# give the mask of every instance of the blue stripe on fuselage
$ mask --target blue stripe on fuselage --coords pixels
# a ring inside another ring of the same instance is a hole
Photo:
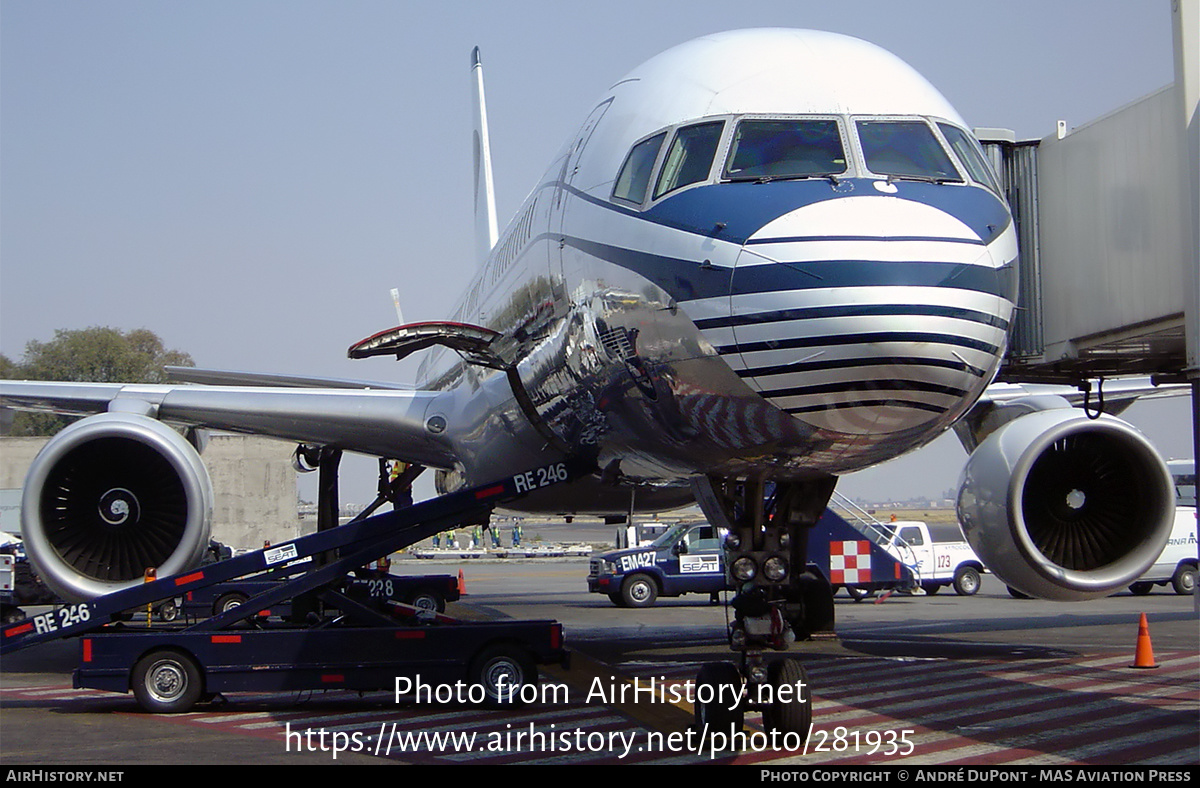
[[[781,216],[812,204],[852,196],[885,197],[873,188],[878,181],[870,179],[843,179],[837,192],[827,179],[814,180],[720,183],[687,189],[653,206],[639,215],[655,223],[743,245],[760,229]],[[958,184],[942,184],[897,180],[893,184],[898,191],[885,196],[927,204],[963,222],[985,245],[998,237],[1012,222],[1007,210],[995,194],[981,187]]]
[[[732,278],[733,268],[708,265],[627,249],[581,238],[565,237],[564,243],[594,257],[635,272],[659,286],[679,302],[733,295],[819,288],[878,286],[919,286],[955,288],[991,294],[1010,300],[1015,300],[1014,281],[1005,271],[982,266],[958,263],[878,261],[821,261],[792,264],[783,263],[742,267],[738,269],[736,278]]]

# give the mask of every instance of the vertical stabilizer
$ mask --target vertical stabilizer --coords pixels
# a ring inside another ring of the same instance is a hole
[[[475,229],[476,235],[477,261],[481,266],[498,240],[498,232],[487,120],[483,81],[483,73],[479,48],[475,47],[472,53],[472,82],[475,107],[473,141]]]

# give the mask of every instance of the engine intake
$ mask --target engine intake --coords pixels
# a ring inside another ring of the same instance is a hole
[[[1175,509],[1174,488],[1168,468],[1149,441],[1128,423],[1106,415],[1094,421],[1075,409],[1053,409],[1026,414],[1000,427],[973,452],[963,472],[958,498],[958,515],[968,542],[990,570],[1009,586],[1030,595],[1067,602],[1109,595],[1139,578],[1159,556],[1171,532]]]
[[[52,438],[33,461],[26,479],[22,507],[22,529],[28,556],[45,583],[66,600],[81,601],[143,582],[144,569],[154,566],[159,576],[175,575],[198,564],[209,540],[213,506],[212,484],[196,450],[177,432],[150,417],[126,413],[104,413],[74,423]]]

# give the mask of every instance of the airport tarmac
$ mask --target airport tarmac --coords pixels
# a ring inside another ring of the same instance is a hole
[[[837,598],[838,636],[791,652],[803,660],[813,692],[814,730],[806,752],[772,746],[761,731],[760,715],[750,713],[737,752],[687,733],[692,716],[686,704],[658,702],[647,692],[615,698],[619,686],[685,689],[703,662],[731,658],[724,641],[725,608],[699,596],[666,599],[646,610],[617,609],[603,595],[587,593],[585,559],[399,561],[393,572],[463,572],[467,595],[447,612],[465,617],[553,618],[562,622],[574,653],[571,670],[548,669],[543,676],[544,697],[520,709],[488,710],[454,704],[398,702],[388,694],[237,695],[185,715],[155,716],[142,713],[131,696],[70,689],[75,645],[52,643],[6,656],[0,668],[0,765],[281,764],[386,763],[402,764],[601,763],[943,764],[1196,764],[1200,759],[1200,641],[1192,599],[1160,590],[1142,598],[1125,593],[1091,603],[1068,604],[1012,599],[995,578],[987,577],[978,596],[891,597],[879,603]],[[1157,669],[1131,669],[1140,613],[1147,612]]]

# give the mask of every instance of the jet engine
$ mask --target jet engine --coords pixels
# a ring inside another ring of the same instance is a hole
[[[966,538],[985,565],[1006,584],[1029,595],[1063,602],[1107,596],[1135,581],[1155,561],[1166,544],[1174,519],[1174,487],[1167,466],[1145,437],[1125,421],[1106,415],[1094,420],[1074,408],[1057,408],[1024,414],[998,428],[973,451],[963,473],[958,496],[958,515]]]
[[[48,442],[33,462],[26,478],[21,517],[26,550],[36,570],[49,587],[67,600],[80,601],[141,583],[146,569],[154,566],[159,576],[173,575],[197,565],[208,544],[213,508],[212,484],[196,450],[179,433],[155,419],[132,413],[112,412],[91,416],[65,428]]]

